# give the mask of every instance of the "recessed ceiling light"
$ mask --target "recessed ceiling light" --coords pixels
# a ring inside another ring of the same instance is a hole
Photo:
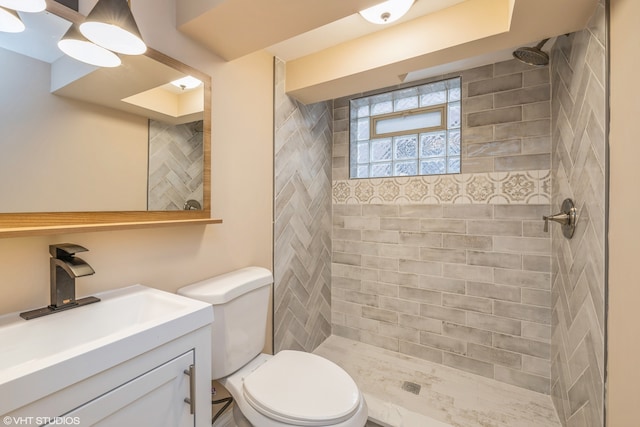
[[[387,24],[396,21],[406,14],[414,2],[414,0],[388,0],[386,1],[359,12],[362,17],[368,21],[375,24]]]
[[[192,89],[202,84],[202,83],[203,82],[198,79],[191,76],[187,76],[185,77],[171,82],[172,86],[173,85],[184,90],[187,89]]]

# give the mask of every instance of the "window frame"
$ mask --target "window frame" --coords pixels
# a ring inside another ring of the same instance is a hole
[[[395,136],[399,136],[416,134],[431,132],[441,130],[447,130],[447,109],[448,103],[445,103],[437,105],[417,108],[378,115],[374,116],[370,116],[370,132],[369,136],[370,140],[378,138],[391,138]],[[392,132],[379,134],[376,129],[377,128],[376,124],[381,120],[386,120],[392,118],[409,116],[432,112],[435,112],[440,111],[441,122],[439,126],[435,126],[420,128],[415,128],[403,131]]]

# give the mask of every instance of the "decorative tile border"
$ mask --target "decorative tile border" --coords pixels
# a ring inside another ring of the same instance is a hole
[[[404,177],[344,180],[333,181],[332,192],[334,204],[550,204],[551,176],[549,170],[499,172],[449,175]]]

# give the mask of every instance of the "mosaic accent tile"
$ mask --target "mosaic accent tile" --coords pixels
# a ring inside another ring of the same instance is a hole
[[[549,170],[538,170],[534,171],[521,171],[429,176],[384,178],[353,180],[341,180],[333,181],[332,195],[334,204],[500,204],[549,204],[551,199],[551,176]]]

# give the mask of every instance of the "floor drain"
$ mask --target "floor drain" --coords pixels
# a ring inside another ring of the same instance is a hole
[[[405,381],[402,386],[402,389],[416,395],[419,395],[421,389],[421,385],[411,382]]]

